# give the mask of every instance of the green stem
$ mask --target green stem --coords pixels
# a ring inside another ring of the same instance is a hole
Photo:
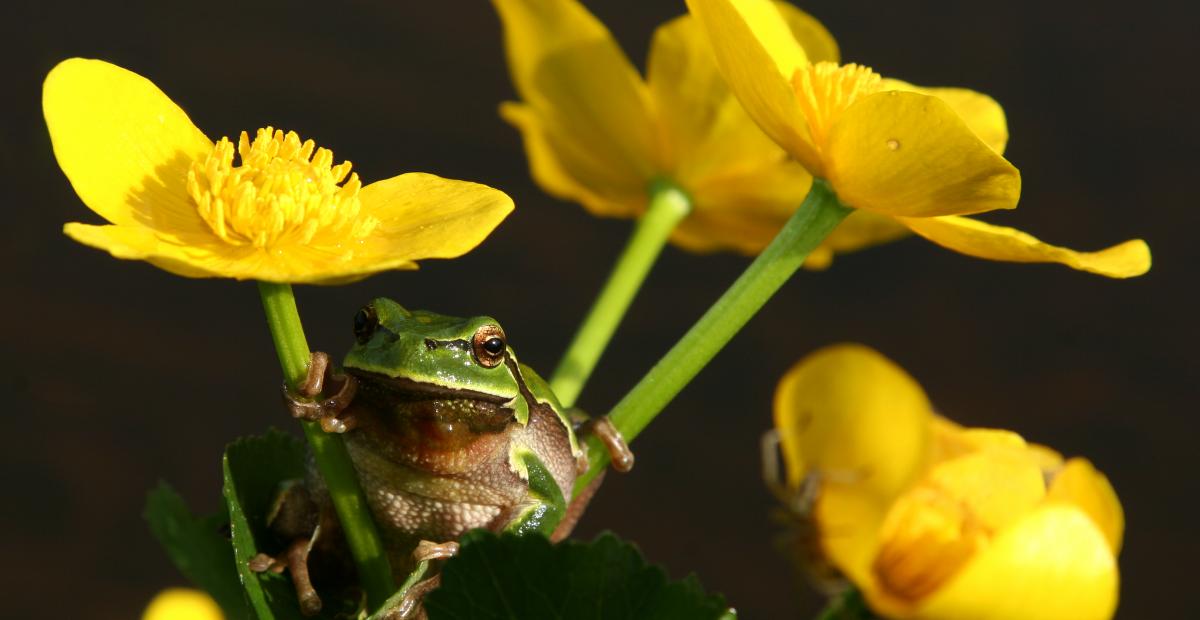
[[[302,422],[303,429],[338,516],[372,609],[382,605],[395,588],[388,559],[381,543],[381,538],[369,513],[366,499],[359,486],[349,455],[340,436],[323,432],[318,423]],[[259,282],[259,290],[274,344],[288,385],[295,388],[305,381],[310,355],[310,351],[303,331],[291,286],[287,284]]]
[[[573,405],[637,292],[675,227],[691,210],[691,200],[681,189],[668,181],[660,180],[651,185],[648,210],[641,218],[602,290],[549,381],[552,390],[563,405],[568,407]]]
[[[840,204],[832,190],[822,180],[815,180],[808,196],[771,243],[723,295],[682,338],[609,413],[610,420],[627,441],[632,441],[732,338],[801,265],[808,255],[852,210]],[[575,492],[579,493],[608,464],[608,453],[593,436],[589,441],[589,471],[576,481]]]

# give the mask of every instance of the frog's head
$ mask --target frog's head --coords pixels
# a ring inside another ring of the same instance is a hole
[[[494,319],[484,316],[465,318],[450,317],[426,311],[409,311],[390,299],[378,298],[359,310],[354,319],[355,344],[345,358],[343,366],[356,375],[388,380],[399,389],[412,389],[445,396],[519,405],[523,403],[518,365],[502,329]]]

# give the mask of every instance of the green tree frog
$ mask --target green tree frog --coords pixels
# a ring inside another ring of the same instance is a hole
[[[606,418],[593,419],[563,408],[540,375],[518,361],[499,324],[490,317],[455,318],[424,311],[411,311],[386,298],[376,298],[354,316],[355,343],[343,361],[343,372],[333,371],[325,354],[314,352],[306,382],[295,395],[285,389],[285,399],[294,417],[320,422],[324,431],[341,433],[398,577],[403,577],[416,561],[454,555],[456,538],[473,528],[541,533],[556,541],[569,534],[600,479],[570,502],[575,478],[587,470],[588,460],[576,433],[596,433],[610,453],[615,470],[626,471],[632,466],[632,453]],[[307,578],[307,550],[314,546],[313,525],[331,528],[332,509],[318,475],[312,471],[306,485],[295,485],[277,505],[273,528],[301,543],[281,560],[261,559],[259,569],[289,567],[305,613],[316,613],[321,605]],[[295,516],[315,509],[321,518]]]

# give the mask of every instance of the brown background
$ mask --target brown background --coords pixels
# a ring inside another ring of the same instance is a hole
[[[597,221],[575,206],[547,198],[530,182],[516,132],[497,119],[496,104],[512,95],[502,57],[497,20],[485,2],[19,2],[0,8],[4,89],[0,147],[5,219],[0,229],[0,388],[6,396],[0,477],[5,494],[0,531],[0,616],[131,618],[159,587],[182,582],[139,518],[145,491],[160,478],[169,480],[200,510],[218,509],[218,458],[226,440],[288,422],[277,400],[278,371],[253,284],[181,279],[74,244],[59,232],[64,221],[99,221],[78,201],[52,158],[40,110],[40,80],[58,60],[75,55],[104,58],[152,78],[213,138],[269,124],[297,130],[351,160],[367,181],[413,169],[484,182],[509,191],[519,208],[482,247],[462,260],[426,263],[419,272],[389,273],[346,288],[300,288],[299,299],[313,345],[340,353],[349,343],[350,316],[363,301],[379,294],[448,314],[490,313],[502,322],[525,362],[551,369],[630,229],[626,221]],[[795,591],[789,565],[770,548],[769,498],[758,480],[757,436],[768,426],[774,381],[801,355],[827,343],[854,339],[879,348],[915,374],[942,411],[966,424],[1010,427],[1071,454],[1089,455],[1112,479],[1128,511],[1121,617],[1178,617],[1200,605],[1192,575],[1200,544],[1194,530],[1197,372],[1194,281],[1197,165],[1196,15],[1162,2],[806,2],[839,38],[845,58],[921,84],[969,86],[990,93],[1006,107],[1013,136],[1008,155],[1025,174],[1022,208],[993,219],[1084,250],[1140,235],[1151,242],[1157,263],[1149,276],[1119,283],[1053,266],[1008,265],[972,260],[913,239],[843,258],[827,273],[798,275],[637,442],[638,466],[630,476],[611,477],[580,528],[585,536],[607,527],[634,541],[677,577],[693,570],[750,618],[807,617],[819,603],[812,594]],[[598,413],[611,406],[743,269],[747,259],[730,255],[695,256],[668,249],[580,403]],[[590,2],[640,67],[654,26],[683,11],[682,2]]]

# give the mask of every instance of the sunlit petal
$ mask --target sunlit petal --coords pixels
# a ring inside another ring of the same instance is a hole
[[[959,116],[974,134],[998,154],[1003,154],[1008,140],[1008,132],[1006,118],[1002,107],[990,96],[969,89],[948,87],[920,87],[897,79],[884,78],[881,82],[881,89],[886,90],[899,90],[915,92],[936,97],[947,103]]]
[[[1010,525],[952,579],[923,602],[914,617],[929,620],[1008,620],[1014,618],[1029,620],[1102,620],[1112,617],[1117,602],[1118,580],[1116,561],[1103,534],[1085,513],[1076,508],[1048,502]]]
[[[500,115],[521,132],[531,173],[534,179],[543,190],[554,197],[578,202],[594,214],[605,217],[635,217],[641,212],[646,201],[645,189],[640,185],[630,187],[625,195],[614,195],[613,188],[604,184],[605,178],[578,179],[570,174],[558,158],[559,153],[550,144],[535,112],[526,104],[507,102],[500,106]],[[575,172],[581,172],[580,168],[576,167]]]
[[[1120,552],[1124,529],[1124,516],[1123,509],[1114,490],[1106,477],[1094,468],[1090,462],[1081,458],[1071,458],[1055,475],[1047,493],[1047,501],[1072,505],[1080,509],[1088,515],[1105,536],[1115,556]]]
[[[99,249],[107,251],[116,258],[131,260],[144,260],[171,273],[182,276],[197,278],[223,276],[220,272],[211,271],[199,264],[204,259],[198,259],[194,251],[190,253],[174,243],[164,241],[148,228],[136,225],[105,225],[99,226],[76,223],[69,223],[64,226],[64,232],[77,242]]]
[[[561,166],[579,182],[591,186],[587,179],[609,175],[608,184],[641,188],[663,167],[654,122],[654,114],[646,86],[605,27],[578,2],[558,0],[493,0],[505,30],[505,43],[512,79],[522,99],[535,110],[550,146],[554,149]]]
[[[809,473],[850,484],[884,498],[893,497],[909,484],[922,468],[931,440],[931,406],[922,390],[911,377],[887,358],[864,346],[847,344],[828,347],[810,355],[788,371],[778,386],[775,397],[775,424],[780,434],[790,485],[797,486]]]
[[[840,51],[835,39],[822,23],[812,16],[786,1],[775,1],[774,5],[786,22],[794,38],[804,50],[807,61],[815,63],[823,61],[840,62]]]
[[[826,172],[840,199],[847,205],[888,215],[918,217],[973,213],[1015,207],[1020,193],[1020,175],[1014,167],[979,139],[946,103],[935,97],[900,91],[887,91],[865,97],[852,105],[835,121],[829,137]]]
[[[379,225],[374,234],[366,240],[363,260],[370,260],[381,255],[392,259],[453,258],[470,251],[485,239],[513,209],[513,202],[505,193],[482,184],[448,179],[425,173],[408,173],[373,183],[362,188],[360,195],[365,213],[379,219]],[[432,230],[438,234],[428,234]]]
[[[148,79],[120,67],[98,60],[71,58],[60,63],[47,75],[43,88],[43,109],[57,160],[84,204],[110,222],[124,226],[146,226],[160,231],[193,232],[207,229],[189,200],[186,188],[187,170],[193,160],[204,157],[212,148],[212,142],[193,125],[185,113]]]
[[[1081,252],[1047,244],[1026,233],[1012,228],[994,225],[963,217],[938,217],[934,218],[901,218],[902,222],[916,233],[938,244],[960,253],[981,258],[1011,262],[1048,262],[1059,263],[1075,269],[1115,278],[1127,278],[1145,274],[1151,266],[1151,256],[1147,244],[1138,238],[1096,252]]]
[[[771,138],[811,170],[820,170],[821,166],[806,123],[796,102],[791,84],[792,73],[807,62],[807,57],[775,5],[767,0],[688,0],[689,10],[704,25],[723,76],[748,113]]]

